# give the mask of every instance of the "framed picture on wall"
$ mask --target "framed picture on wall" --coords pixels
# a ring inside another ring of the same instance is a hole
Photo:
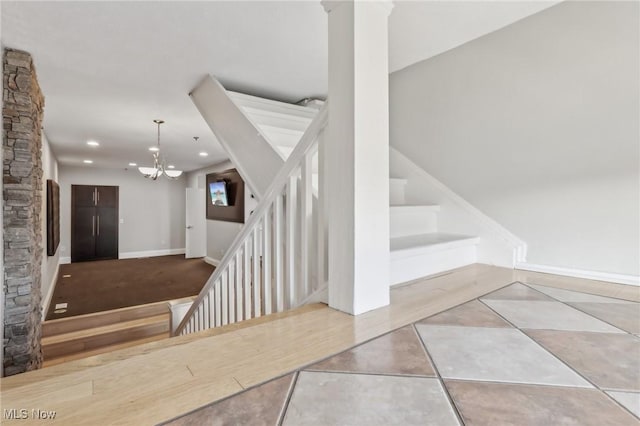
[[[56,253],[60,240],[60,194],[59,185],[54,181],[50,179],[47,180],[46,203],[47,242],[47,256],[52,256]]]
[[[215,220],[244,223],[244,182],[235,168],[221,172],[215,173],[211,173],[206,176],[206,218],[209,220]]]

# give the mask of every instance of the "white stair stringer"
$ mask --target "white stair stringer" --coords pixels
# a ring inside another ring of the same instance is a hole
[[[390,242],[391,258],[390,273],[392,286],[430,275],[472,264],[477,262],[477,246],[481,240],[477,237],[442,233],[429,233],[392,238]]]
[[[283,160],[287,159],[318,112],[317,108],[296,105],[229,91],[229,96],[255,126],[265,135],[267,140]]]
[[[258,199],[262,198],[270,184],[284,164],[283,160],[271,146],[266,135],[255,125],[237,105],[222,85],[213,76],[209,75],[190,93],[191,99],[225,151],[252,192]]]

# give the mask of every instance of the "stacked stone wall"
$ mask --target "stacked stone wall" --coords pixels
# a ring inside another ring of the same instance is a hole
[[[4,251],[3,255],[4,271],[3,366],[5,375],[11,375],[41,367],[42,360],[40,343],[41,333],[41,275],[42,251],[41,213],[42,195],[41,131],[44,102],[31,56],[25,52],[5,48],[3,55],[3,220]]]

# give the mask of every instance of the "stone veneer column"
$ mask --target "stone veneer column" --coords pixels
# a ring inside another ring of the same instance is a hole
[[[41,334],[41,273],[42,249],[41,220],[40,216],[42,199],[41,128],[44,102],[31,56],[25,52],[5,48],[3,55],[3,194],[4,275],[3,362],[4,376],[39,368],[42,362],[40,342]]]

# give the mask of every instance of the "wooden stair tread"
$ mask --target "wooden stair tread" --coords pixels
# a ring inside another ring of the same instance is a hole
[[[41,342],[43,346],[83,339],[105,334],[129,330],[130,329],[143,327],[154,324],[166,322],[168,325],[170,314],[166,313],[164,314],[156,315],[147,317],[118,323],[78,330],[66,333],[57,334],[52,336],[43,337]]]
[[[166,333],[158,334],[148,337],[129,341],[117,344],[114,344],[90,350],[51,358],[43,362],[43,368],[50,367],[64,363],[93,356],[116,351],[157,341],[167,339],[171,336],[167,331]]]
[[[169,313],[169,301],[162,301],[149,304],[121,308],[112,310],[45,321],[42,325],[42,338],[54,335],[66,333],[91,327],[96,327],[157,315]]]

